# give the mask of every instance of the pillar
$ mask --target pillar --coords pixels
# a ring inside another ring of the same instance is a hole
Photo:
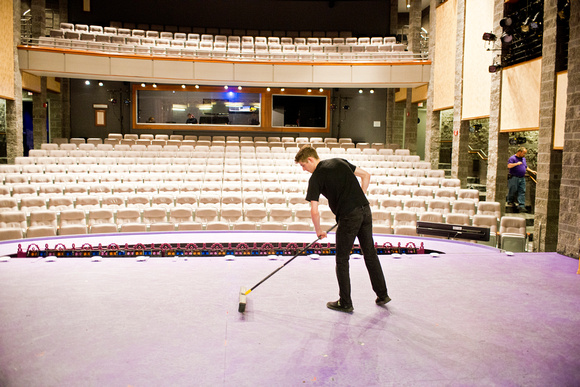
[[[558,230],[560,199],[560,189],[562,166],[562,152],[553,148],[556,99],[556,58],[557,36],[557,0],[545,0],[544,5],[542,61],[540,105],[540,121],[538,139],[537,180],[535,206],[534,239],[534,251],[556,251],[558,236]]]
[[[569,256],[578,258],[579,252],[580,224],[580,184],[580,167],[578,163],[580,156],[580,4],[573,0],[570,4],[570,35],[568,47],[568,74],[566,120],[564,134],[564,143],[562,159],[562,177],[560,189],[560,204],[557,252]]]
[[[48,142],[47,133],[48,106],[47,89],[47,81],[46,77],[41,77],[41,92],[33,94],[33,125],[34,147],[36,149],[40,149],[41,144]],[[31,0],[32,38],[37,39],[45,34],[46,7],[45,0]]]
[[[434,75],[434,66],[430,67],[430,81],[428,85],[426,108],[426,123],[425,146],[425,161],[431,162],[431,168],[438,169],[439,165],[440,137],[440,115],[438,111],[433,111]],[[430,0],[430,9],[429,46],[428,59],[433,63],[435,60],[436,16],[436,8],[439,0]]]
[[[6,122],[7,160],[8,164],[13,164],[16,157],[23,156],[23,130],[22,95],[22,79],[20,73],[17,47],[20,42],[21,20],[21,4],[20,0],[13,0],[13,15],[14,33],[13,37],[14,59],[14,100],[7,100],[6,107]]]
[[[457,0],[457,7],[456,50],[455,63],[455,81],[454,96],[453,119],[452,161],[451,170],[452,177],[461,180],[461,187],[466,187],[466,183],[469,172],[471,159],[468,152],[469,138],[469,121],[462,121],[463,82],[463,59],[465,32],[465,0]]]
[[[489,130],[488,162],[486,190],[486,200],[499,202],[501,208],[505,208],[505,203],[507,192],[507,160],[510,156],[508,150],[508,141],[509,137],[507,133],[500,133],[501,92],[502,82],[502,77],[501,72],[490,74],[491,80],[490,105]],[[498,22],[503,18],[504,4],[504,0],[494,0],[493,33],[500,37],[503,31]]]
[[[405,148],[410,150],[412,154],[416,154],[417,148],[418,105],[412,102],[412,88],[407,88],[406,107],[405,140],[404,139]],[[420,54],[421,9],[421,0],[411,0],[409,14],[408,51],[413,52],[413,54]]]
[[[394,143],[395,131],[400,130],[395,123],[397,119],[395,104],[395,89],[389,88],[387,91],[386,122],[385,129],[385,144],[390,144]],[[398,0],[390,0],[390,32],[389,30],[390,35],[395,36],[397,32],[398,24]]]

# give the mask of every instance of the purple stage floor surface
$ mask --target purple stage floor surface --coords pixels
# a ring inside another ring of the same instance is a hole
[[[143,263],[130,258],[105,258],[100,262],[79,258],[59,258],[54,262],[21,257],[0,264],[0,386],[296,386],[301,385],[372,386],[580,386],[580,276],[576,275],[578,260],[552,253],[517,253],[511,256],[494,249],[485,249],[465,243],[423,239],[438,246],[451,245],[446,254],[435,257],[428,255],[381,256],[392,302],[383,307],[375,305],[363,259],[350,259],[354,312],[347,314],[326,309],[325,302],[338,299],[333,256],[323,256],[316,260],[301,256],[249,294],[245,314],[237,313],[240,286],[250,287],[284,263],[287,257],[272,261],[268,257],[202,258],[151,258]],[[312,239],[314,233],[306,233],[304,238]]]

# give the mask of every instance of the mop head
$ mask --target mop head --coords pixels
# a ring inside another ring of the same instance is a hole
[[[246,292],[246,288],[245,287],[241,287],[239,297],[239,305],[238,310],[240,313],[244,313],[245,311],[246,306],[247,294],[250,292]]]

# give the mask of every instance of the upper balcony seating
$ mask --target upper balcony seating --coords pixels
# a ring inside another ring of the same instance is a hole
[[[39,44],[46,47],[57,47],[96,51],[131,53],[143,55],[169,55],[174,56],[240,59],[320,61],[367,61],[404,60],[413,58],[413,54],[406,51],[406,45],[397,44],[395,37],[345,37],[323,32],[305,34],[280,31],[245,31],[249,35],[225,35],[226,30],[219,30],[223,34],[186,32],[179,32],[177,27],[163,31],[158,31],[164,26],[150,26],[146,24],[138,24],[136,28],[108,27],[81,24],[61,23],[60,29],[50,30],[50,36],[39,39]],[[294,36],[276,36],[285,33]]]

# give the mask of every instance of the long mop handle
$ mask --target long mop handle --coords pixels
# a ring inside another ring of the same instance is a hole
[[[290,259],[287,261],[281,266],[264,278],[250,289],[243,294],[247,295],[264,282],[280,270],[305,251],[321,239],[319,238],[318,238],[312,242],[297,253]],[[326,231],[328,233],[338,226],[338,224],[336,224]]]

